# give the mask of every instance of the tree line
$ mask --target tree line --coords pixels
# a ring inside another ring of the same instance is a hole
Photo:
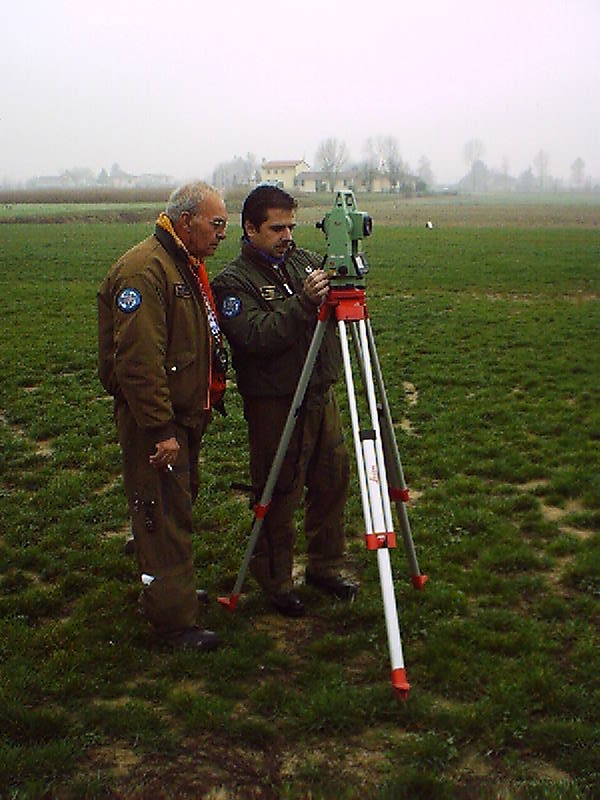
[[[343,177],[345,185],[360,187],[367,191],[388,191],[408,194],[433,190],[436,185],[431,160],[423,154],[414,168],[402,158],[398,140],[392,136],[373,136],[364,141],[361,159],[353,160],[344,140],[333,137],[322,139],[315,153],[313,169],[321,175],[324,190],[331,190]],[[529,167],[516,177],[510,174],[508,159],[503,159],[500,168],[491,168],[484,162],[485,148],[481,139],[471,139],[464,144],[463,157],[468,172],[451,189],[466,192],[524,192],[574,190],[600,192],[600,185],[587,175],[585,161],[579,156],[574,159],[570,167],[570,178],[567,184],[551,175],[550,168],[550,155],[542,148],[535,154]],[[32,178],[25,183],[25,188],[31,190],[66,189],[139,189],[154,188],[163,190],[175,184],[175,178],[164,174],[130,175],[117,164],[113,164],[109,171],[103,168],[98,175],[88,168],[73,168],[55,176]],[[219,163],[207,179],[222,190],[257,184],[261,179],[261,160],[251,153]],[[7,184],[3,188],[12,188]]]
[[[377,180],[381,188],[381,179],[385,179],[388,191],[395,192],[425,191],[435,189],[435,178],[430,159],[423,154],[414,168],[402,158],[400,144],[394,136],[373,136],[365,141],[360,159],[356,161],[351,158],[349,150],[344,140],[334,137],[325,138],[319,144],[315,153],[314,170],[323,174],[324,182],[330,187],[336,186],[341,176],[348,176],[371,191]],[[565,187],[563,181],[552,176],[549,169],[550,157],[542,148],[535,155],[530,166],[516,177],[510,174],[508,160],[504,158],[500,168],[490,168],[483,159],[486,148],[480,139],[471,139],[464,144],[463,155],[467,171],[454,188],[467,192],[536,191],[555,191],[567,188],[585,190],[599,189],[585,173],[585,161],[577,156],[572,163],[569,185]],[[225,189],[252,184],[261,180],[261,161],[249,152],[245,157],[236,156],[231,160],[222,162],[212,171],[212,183]]]
[[[552,176],[550,169],[550,155],[542,148],[535,154],[530,165],[516,177],[510,175],[508,159],[504,158],[500,169],[489,168],[483,160],[485,149],[481,139],[471,139],[464,146],[464,159],[469,168],[468,172],[459,182],[457,188],[464,191],[477,192],[512,191],[528,192],[559,191],[566,188],[563,181]],[[585,175],[585,161],[579,156],[574,159],[570,167],[570,179],[568,188],[584,191],[598,190],[598,186],[593,187],[591,178]]]

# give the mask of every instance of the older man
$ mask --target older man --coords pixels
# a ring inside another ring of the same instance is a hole
[[[174,647],[213,650],[219,645],[216,634],[197,625],[198,606],[192,550],[192,505],[198,494],[198,467],[201,439],[211,419],[212,408],[221,404],[225,383],[224,352],[204,260],[213,254],[225,236],[227,217],[225,205],[215,189],[201,182],[176,188],[156,223],[154,233],[122,256],[109,271],[98,292],[99,354],[99,377],[106,390],[114,397],[115,420],[122,453],[124,483],[130,511],[141,587],[141,604],[143,613],[158,636]]]

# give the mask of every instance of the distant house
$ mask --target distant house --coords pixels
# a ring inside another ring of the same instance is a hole
[[[361,175],[358,182],[358,187],[360,191],[375,193],[386,193],[392,191],[392,187],[391,182],[388,176],[377,173],[370,176]]]
[[[173,177],[163,174],[155,174],[148,173],[135,177],[135,187],[164,187],[168,188],[175,185],[175,180]]]
[[[303,192],[319,192],[328,191],[329,183],[325,174],[321,172],[305,171],[296,176],[294,183],[295,188],[296,188]]]
[[[163,174],[145,174],[138,176],[126,173],[116,165],[111,170],[110,174],[103,168],[97,177],[87,168],[77,168],[65,171],[60,176],[40,176],[30,179],[27,183],[28,188],[60,188],[65,189],[95,187],[122,189],[164,187],[172,187],[175,183],[174,178]]]
[[[261,168],[261,181],[275,184],[288,191],[295,187],[297,178],[301,173],[309,171],[310,167],[304,160],[286,160],[282,161],[263,161]]]
[[[295,180],[295,188],[303,192],[327,192],[353,188],[355,184],[355,175],[350,172],[338,172],[332,182],[332,176],[326,172],[318,171],[307,171],[299,174]]]

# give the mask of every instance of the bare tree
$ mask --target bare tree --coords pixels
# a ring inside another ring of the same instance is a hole
[[[431,188],[434,182],[434,178],[429,159],[424,155],[420,157],[417,173],[419,178],[427,187]]]
[[[383,172],[384,161],[382,143],[382,137],[369,137],[366,141],[363,149],[365,153],[365,158],[360,166],[362,177],[368,191],[372,191],[374,179]]]
[[[464,144],[464,157],[467,164],[472,168],[474,163],[482,159],[485,149],[483,143],[478,139],[471,139]]]
[[[326,175],[330,186],[330,190],[333,191],[336,183],[337,177],[343,170],[348,160],[348,153],[346,143],[336,138],[327,138],[320,143],[316,152],[315,159],[318,169]]]
[[[540,149],[532,161],[538,177],[540,192],[544,189],[548,173],[549,155],[544,150]]]
[[[507,191],[509,184],[509,159],[505,154],[502,159],[501,171],[502,177],[502,186],[503,190]]]
[[[518,179],[517,183],[517,187],[519,191],[526,192],[533,192],[535,189],[535,178],[531,166],[521,174]]]
[[[235,156],[232,160],[218,164],[213,171],[212,178],[212,183],[219,188],[230,188],[248,185],[255,181],[259,173],[258,161],[255,155],[251,153],[247,153],[246,157]]]
[[[406,171],[404,163],[400,155],[400,151],[397,139],[391,135],[383,138],[382,144],[384,167],[384,172],[388,176],[392,190],[397,189]]]
[[[584,177],[585,163],[581,157],[577,157],[571,166],[571,181],[573,185],[579,187],[583,185],[584,181]]]

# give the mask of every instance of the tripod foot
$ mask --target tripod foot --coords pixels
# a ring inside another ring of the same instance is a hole
[[[400,700],[407,700],[410,688],[410,685],[406,678],[406,672],[404,668],[392,669],[392,686],[397,699]]]
[[[428,580],[428,576],[423,574],[418,574],[411,577],[414,588],[418,590],[422,589],[424,585]]]
[[[228,597],[222,596],[217,598],[217,601],[231,612],[235,610],[240,595],[233,594]]]

